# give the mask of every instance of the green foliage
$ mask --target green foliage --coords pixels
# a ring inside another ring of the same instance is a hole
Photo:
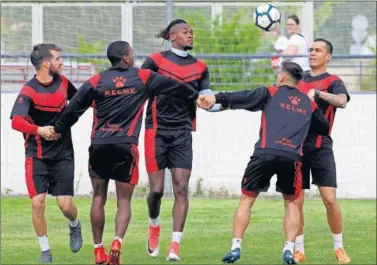
[[[95,43],[93,42],[86,42],[84,36],[80,35],[78,38],[78,48],[76,49],[72,49],[71,52],[75,54],[83,55],[88,54],[102,54],[104,49],[104,45],[102,41],[99,41]],[[104,70],[109,64],[107,60],[105,59],[91,58],[87,58],[83,57],[85,58],[79,58],[78,57],[77,62],[86,63],[91,63],[95,68],[97,72]]]
[[[318,9],[314,11],[313,19],[314,19],[313,27],[313,31],[315,32],[318,31],[319,27],[323,25],[330,17],[333,13],[333,6],[344,1],[340,0],[339,1],[333,2],[332,1],[326,2],[321,3],[321,5]]]
[[[245,15],[242,11],[237,13],[231,18],[222,18],[218,16],[212,21],[208,22],[208,19],[199,13],[192,13],[187,19],[188,23],[195,29],[195,54],[239,54],[248,55],[260,52],[262,43],[260,38],[264,32],[259,29],[250,21],[250,17]],[[210,71],[211,85],[214,90],[237,90],[246,88],[249,89],[258,85],[274,82],[274,73],[270,66],[270,60],[251,60],[239,58],[230,58],[228,59],[205,59]]]

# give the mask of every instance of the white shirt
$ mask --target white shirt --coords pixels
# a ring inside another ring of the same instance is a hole
[[[296,46],[297,50],[296,54],[299,55],[304,55],[307,57],[287,58],[287,59],[300,65],[304,71],[309,70],[309,61],[308,63],[309,48],[307,43],[303,35],[299,34],[294,34],[289,38],[288,42],[288,46],[292,45]]]

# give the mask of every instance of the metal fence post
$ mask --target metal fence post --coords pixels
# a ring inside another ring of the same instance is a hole
[[[172,187],[172,178],[171,171],[169,170],[165,170],[165,174],[164,191],[164,196],[172,196],[173,192]],[[174,0],[167,0],[166,3],[166,11],[165,22],[166,26],[170,23],[173,17]],[[170,42],[165,42],[164,45],[165,49],[170,49]]]

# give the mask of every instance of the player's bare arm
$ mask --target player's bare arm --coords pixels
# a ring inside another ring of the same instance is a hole
[[[314,99],[312,98],[317,97],[327,102],[331,105],[335,107],[345,109],[348,101],[348,99],[347,95],[343,94],[339,94],[337,95],[330,93],[313,89],[311,89],[308,93],[309,98]]]

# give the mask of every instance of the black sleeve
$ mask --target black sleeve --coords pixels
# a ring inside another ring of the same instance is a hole
[[[94,97],[94,90],[92,84],[88,81],[81,86],[77,92],[70,101],[68,105],[58,120],[55,124],[55,131],[58,133],[64,132],[74,125],[82,114],[90,107],[93,101]]]
[[[146,82],[146,87],[150,95],[168,94],[172,96],[181,98],[189,100],[196,100],[199,96],[199,92],[186,83],[174,80],[175,79],[168,78],[162,75],[155,72],[150,71],[149,77]],[[140,70],[143,71],[149,71],[147,70]]]
[[[208,68],[206,68],[203,73],[199,83],[199,91],[206,90],[206,89],[210,89],[210,84],[209,73]]]
[[[346,88],[343,81],[341,80],[337,80],[333,82],[332,83],[329,89],[329,92],[336,95],[341,94],[342,94],[346,95],[347,99],[347,103],[350,99],[350,97]]]
[[[315,133],[323,135],[328,135],[329,133],[329,123],[327,119],[324,116],[321,110],[317,107],[312,113],[311,124],[309,130],[309,132]]]
[[[76,93],[77,91],[76,87],[68,80],[68,87],[67,92],[68,96],[68,100],[71,100]]]
[[[11,119],[16,116],[22,116],[20,117],[26,118],[29,114],[29,110],[32,104],[32,100],[29,95],[23,94],[22,91],[21,91],[16,100],[13,106],[10,117]]]
[[[243,109],[251,111],[256,111],[263,110],[268,102],[270,95],[266,87],[262,87],[252,90],[246,90],[233,92],[229,92],[219,93],[215,95],[216,99],[216,103],[220,103],[224,108],[237,109]]]
[[[148,69],[153,71],[156,72],[158,71],[158,67],[154,60],[150,57],[147,57],[141,67],[143,69]]]

